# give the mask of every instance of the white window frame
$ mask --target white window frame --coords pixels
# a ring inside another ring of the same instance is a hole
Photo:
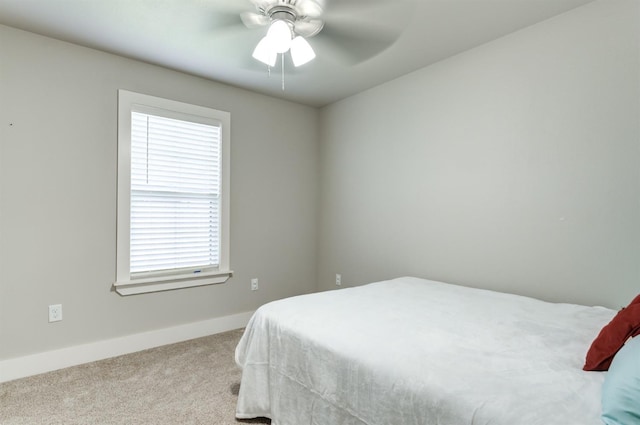
[[[223,283],[233,275],[229,265],[229,219],[230,207],[229,203],[230,191],[230,116],[228,112],[123,90],[118,90],[118,171],[117,194],[117,235],[116,258],[116,281],[113,286],[116,292],[122,295],[130,295]],[[133,111],[149,113],[154,110],[165,116],[188,120],[217,121],[221,126],[221,168],[221,210],[220,258],[219,267],[196,273],[156,272],[142,275],[131,276],[130,271],[130,224],[131,202],[131,115]]]

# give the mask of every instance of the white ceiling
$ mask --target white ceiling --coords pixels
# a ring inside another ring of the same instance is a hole
[[[266,94],[314,106],[323,106],[456,54],[585,4],[594,0],[326,0],[326,30],[349,28],[366,41],[350,53],[361,53],[359,60],[353,61],[343,54],[350,45],[348,41],[338,44],[322,43],[323,35],[308,40],[319,56],[313,61],[297,69],[285,62],[285,90],[282,91],[281,68],[272,69],[269,77],[266,67],[251,57],[254,46],[266,32],[266,28],[248,29],[240,23],[239,12],[256,10],[249,0],[0,0],[0,23],[9,26],[159,65]],[[369,48],[377,48],[375,34],[394,35],[395,42],[375,56],[368,58]],[[375,33],[365,30],[376,27]]]

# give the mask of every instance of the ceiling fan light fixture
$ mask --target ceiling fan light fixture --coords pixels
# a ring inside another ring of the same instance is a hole
[[[268,31],[266,38],[268,39],[272,49],[277,53],[284,53],[290,49],[292,38],[292,33],[289,24],[283,20],[277,19],[272,22]]]
[[[294,66],[298,67],[307,63],[312,60],[316,57],[315,52],[305,38],[301,36],[296,36],[292,41],[290,46],[291,52],[291,56]]]
[[[270,39],[265,35],[257,45],[253,52],[252,56],[259,61],[271,67],[275,65],[277,58],[277,52],[272,48],[272,44]]]

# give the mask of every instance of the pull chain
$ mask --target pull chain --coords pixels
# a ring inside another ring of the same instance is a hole
[[[281,54],[281,62],[282,60],[281,69],[281,75],[282,91],[285,91],[285,65],[284,63],[285,59],[284,54]],[[272,67],[268,65],[267,66],[268,76],[270,79],[271,75],[271,71]]]

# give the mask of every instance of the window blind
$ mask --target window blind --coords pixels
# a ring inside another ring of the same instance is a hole
[[[220,256],[221,125],[211,125],[142,113],[133,111],[132,115],[131,144],[131,206],[130,229],[130,273],[173,271],[180,269],[193,269],[194,273],[201,269],[219,266]]]

